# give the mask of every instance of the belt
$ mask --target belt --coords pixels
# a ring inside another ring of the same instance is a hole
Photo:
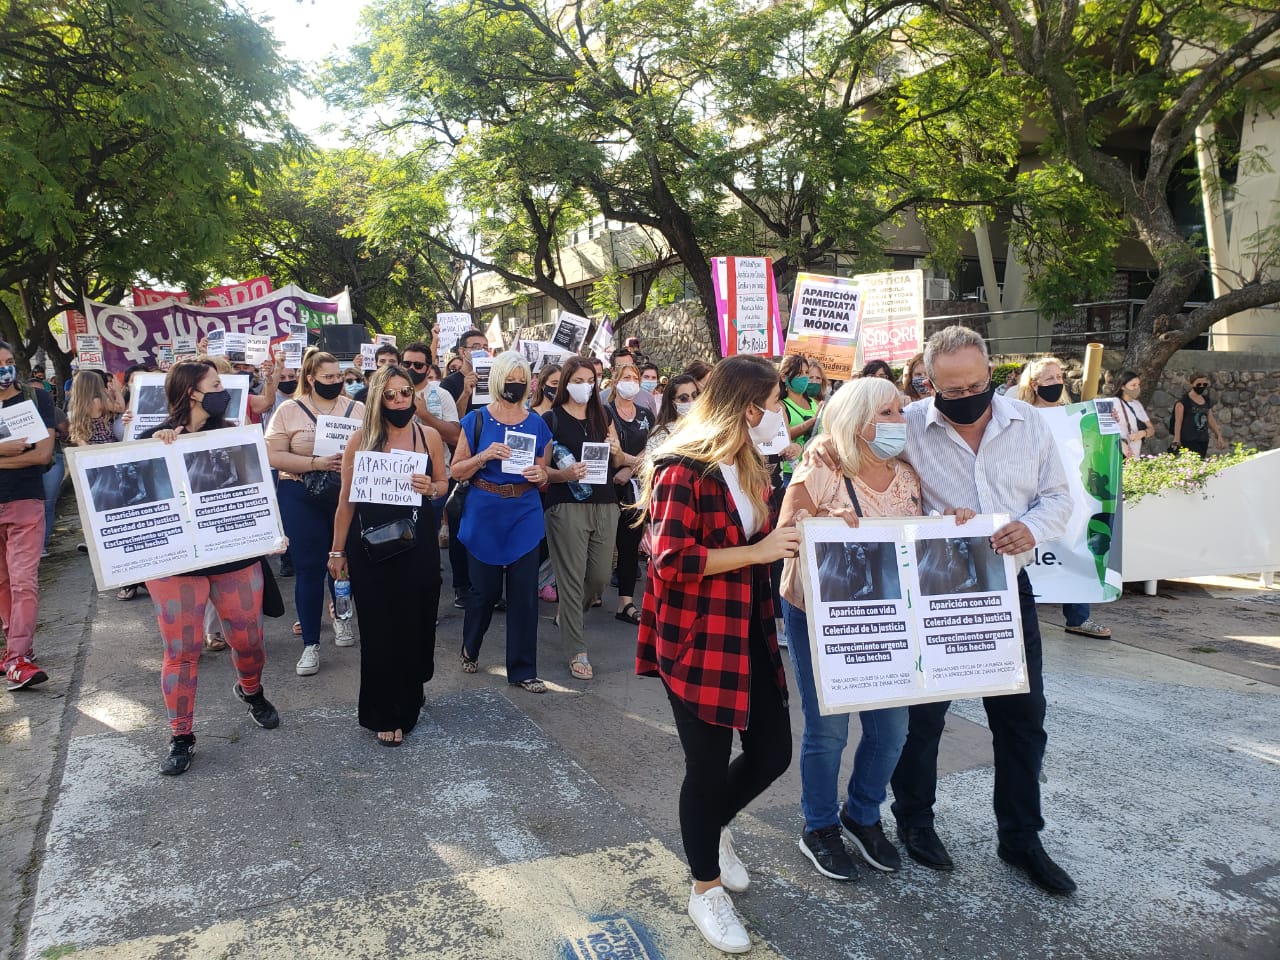
[[[521,482],[505,484],[495,484],[482,479],[473,477],[470,482],[479,489],[503,498],[519,498],[534,488],[532,484],[525,482]]]

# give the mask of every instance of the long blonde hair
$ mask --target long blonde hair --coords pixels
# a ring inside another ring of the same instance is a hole
[[[857,476],[868,449],[866,441],[861,438],[861,433],[884,405],[896,399],[901,401],[901,395],[894,381],[877,378],[858,378],[846,384],[825,405],[823,417],[823,432],[831,436],[845,475],[851,477]]]
[[[704,465],[704,475],[727,461],[737,466],[740,485],[757,516],[766,516],[765,492],[770,486],[769,470],[750,438],[745,413],[751,405],[763,409],[768,401],[778,399],[779,376],[773,365],[761,357],[739,355],[724,359],[712,369],[706,387],[690,412],[676,421],[670,434],[657,449],[652,458],[645,458],[640,479],[640,494],[636,506],[641,524],[651,499],[657,463],[673,458],[693,460]]]
[[[94,402],[99,401],[97,417],[103,416],[110,398],[101,375],[95,371],[85,370],[77,373],[73,381],[68,404],[69,436],[72,444],[82,445],[87,443],[92,433],[94,414]]]
[[[1039,379],[1048,366],[1057,366],[1064,379],[1064,388],[1058,402],[1049,406],[1065,405],[1069,402],[1065,385],[1065,365],[1057,358],[1053,356],[1047,356],[1036,359],[1027,364],[1022,373],[1018,387],[1018,399],[1034,406],[1037,401],[1037,387]]]

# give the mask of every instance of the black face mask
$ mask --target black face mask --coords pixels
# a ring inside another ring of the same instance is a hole
[[[402,428],[408,425],[414,417],[414,409],[412,405],[403,409],[395,409],[383,408],[383,414],[386,420],[393,426],[397,428]]]
[[[423,383],[427,378],[428,374],[426,370],[420,371],[409,367],[408,372],[411,381],[414,386],[417,386]]]
[[[313,387],[315,393],[324,400],[334,400],[344,391],[344,383],[340,381],[336,383],[324,383],[316,382]]]
[[[944,399],[940,393],[934,395],[935,406],[942,415],[954,423],[965,425],[975,423],[988,410],[994,395],[994,384],[989,384],[984,392],[966,397],[952,400]]]
[[[297,379],[290,380],[281,380],[277,388],[286,395],[292,395],[296,390],[298,383]]]
[[[231,398],[230,393],[227,389],[214,392],[205,392],[201,399],[201,406],[212,419],[222,416],[228,408]]]
[[[1200,398],[1207,402],[1209,401],[1210,390],[1206,387],[1205,388],[1195,389],[1195,391]]]
[[[1041,399],[1048,403],[1056,403],[1061,397],[1064,385],[1062,384],[1055,384],[1051,385],[1041,385],[1036,388],[1036,392]]]
[[[559,387],[546,386],[542,390],[544,401],[549,404],[553,404]]]
[[[522,382],[504,383],[501,393],[502,398],[506,401],[513,404],[519,403],[524,397],[527,387],[525,383]]]

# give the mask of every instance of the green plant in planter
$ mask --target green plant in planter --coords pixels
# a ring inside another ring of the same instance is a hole
[[[1171,490],[1191,493],[1202,490],[1207,480],[1227,467],[1243,462],[1257,452],[1254,448],[1247,448],[1238,442],[1230,452],[1202,460],[1197,454],[1185,448],[1176,453],[1166,453],[1126,460],[1122,469],[1122,483],[1125,502],[1131,504],[1140,501],[1143,497]]]

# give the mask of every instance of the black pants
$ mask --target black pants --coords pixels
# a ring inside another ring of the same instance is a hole
[[[1018,575],[1019,598],[1030,688],[1029,693],[983,698],[993,741],[995,770],[994,801],[999,840],[1009,847],[1023,851],[1039,845],[1038,834],[1044,825],[1040,808],[1040,774],[1047,738],[1044,726],[1046,704],[1043,689],[1041,640],[1033,593],[1025,571]],[[891,808],[900,828],[933,826],[937,779],[937,754],[949,701],[910,706],[908,736],[891,782],[895,800]]]
[[[618,591],[620,600],[633,601],[636,583],[638,579],[639,563],[638,556],[640,543],[645,531],[644,525],[635,526],[636,512],[623,503],[620,511],[616,537]]]
[[[787,770],[791,760],[792,742],[789,714],[776,682],[773,666],[759,624],[752,622],[750,638],[751,678],[749,724],[739,733],[743,752],[730,763],[734,729],[709,724],[695,716],[686,705],[667,690],[685,757],[686,771],[680,794],[679,809],[682,840],[694,880],[706,882],[720,877],[718,846],[720,831],[744,808]]]
[[[1207,459],[1208,453],[1209,442],[1207,439],[1203,441],[1184,441],[1181,445],[1185,448],[1193,451],[1199,455],[1201,459]]]

